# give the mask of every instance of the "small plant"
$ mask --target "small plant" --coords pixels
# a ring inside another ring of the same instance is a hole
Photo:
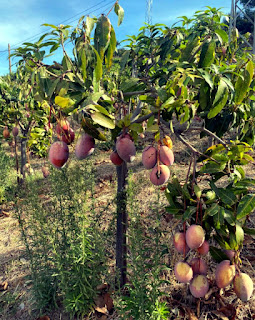
[[[135,197],[137,187],[130,176],[127,190],[128,196],[128,205],[130,218],[128,234],[128,241],[129,245],[128,250],[128,281],[124,288],[120,291],[115,303],[118,313],[122,319],[126,319],[130,317],[141,320],[154,319],[162,320],[167,318],[169,312],[165,303],[160,298],[162,294],[161,290],[165,282],[161,280],[162,272],[167,269],[162,260],[164,247],[160,240],[160,214],[158,213],[159,195],[156,201],[155,206],[151,205],[151,216],[146,218],[149,219],[149,228],[147,229],[146,224],[141,216],[139,212],[139,203]]]
[[[101,239],[96,225],[90,226],[94,222],[93,195],[93,175],[91,171],[91,166],[87,163],[86,168],[79,167],[65,168],[61,170],[52,169],[44,187],[38,185],[38,181],[28,178],[24,192],[19,195],[22,200],[18,207],[18,217],[23,239],[30,262],[33,296],[37,309],[42,311],[52,307],[56,307],[59,302],[63,303],[65,310],[69,312],[71,316],[83,316],[91,310],[97,293],[96,288],[100,284],[104,267],[103,261],[105,260]],[[26,198],[22,198],[26,193]]]

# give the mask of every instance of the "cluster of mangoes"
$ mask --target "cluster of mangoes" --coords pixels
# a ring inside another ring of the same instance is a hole
[[[189,283],[189,288],[192,295],[197,298],[205,297],[209,289],[209,283],[207,277],[208,268],[206,263],[200,256],[205,255],[209,252],[209,244],[207,240],[205,240],[205,233],[203,229],[200,225],[193,224],[185,232],[177,232],[174,236],[173,240],[174,246],[178,252],[184,254],[184,256],[191,250],[196,250],[199,255],[199,257],[193,258],[190,262],[182,261],[177,262],[174,268],[175,275],[178,281],[182,283]],[[241,272],[234,262],[234,257],[235,253],[231,250],[225,252],[231,260],[224,260],[217,265],[215,275],[216,285],[220,288],[225,288],[233,283],[234,290],[238,298],[239,298],[243,301],[248,301],[252,295],[253,289],[253,283],[250,277],[246,274]]]
[[[57,123],[56,130],[57,136],[59,140],[53,143],[50,148],[49,153],[49,160],[52,165],[59,169],[63,167],[67,161],[69,157],[69,150],[68,146],[73,142],[75,138],[75,134],[67,120],[62,120]],[[95,144],[94,138],[89,135],[84,133],[79,138],[76,144],[75,149],[75,155],[79,160],[84,159],[88,156],[93,153]]]

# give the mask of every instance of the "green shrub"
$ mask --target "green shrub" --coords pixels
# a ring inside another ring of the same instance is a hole
[[[96,286],[100,284],[104,267],[102,262],[104,258],[103,249],[96,224],[91,226],[94,221],[94,203],[93,199],[94,177],[90,165],[86,161],[86,167],[74,166],[60,170],[52,169],[49,177],[43,185],[36,180],[28,177],[25,185],[20,194],[20,202],[17,207],[19,223],[30,263],[33,295],[36,308],[42,311],[55,307],[60,303],[63,303],[65,310],[69,312],[71,316],[83,316],[89,312],[96,294]]]
[[[126,319],[130,317],[141,320],[155,319],[160,320],[168,319],[169,312],[165,303],[161,300],[162,292],[161,288],[165,285],[162,279],[162,272],[167,269],[162,258],[165,251],[164,245],[161,241],[160,216],[159,211],[159,195],[155,203],[149,208],[150,214],[146,213],[146,218],[142,217],[138,202],[134,195],[140,193],[136,190],[139,183],[132,182],[129,178],[128,193],[129,226],[128,231],[128,283],[123,290],[120,290],[115,304],[121,319]]]

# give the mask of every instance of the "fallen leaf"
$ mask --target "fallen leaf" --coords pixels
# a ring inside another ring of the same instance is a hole
[[[6,281],[2,282],[2,283],[0,287],[0,290],[5,290],[3,291],[7,290],[8,286],[8,282]]]
[[[43,316],[36,319],[37,320],[49,320],[51,319],[47,316]]]
[[[98,285],[96,289],[100,291],[107,289],[108,290],[109,289],[109,285],[107,283],[103,283],[103,284]]]
[[[233,320],[236,318],[236,310],[234,306],[230,304],[228,304],[224,306],[219,309],[218,311],[224,314],[228,319]]]
[[[107,315],[108,313],[108,311],[106,307],[95,307],[95,310],[100,313]]]

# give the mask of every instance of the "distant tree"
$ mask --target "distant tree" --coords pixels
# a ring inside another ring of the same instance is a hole
[[[241,12],[241,13],[238,17],[236,22],[236,26],[240,33],[243,34],[248,33],[246,32],[252,33],[253,31],[253,25],[250,20],[254,21],[254,9],[252,9],[248,8],[244,10],[245,14]],[[247,0],[242,0],[243,2]],[[255,0],[252,1],[255,3]],[[250,19],[247,18],[249,17]]]
[[[254,8],[255,6],[255,0],[252,0],[250,3],[249,0],[240,0],[240,3],[244,5],[246,5],[248,2],[248,7],[250,8]]]

